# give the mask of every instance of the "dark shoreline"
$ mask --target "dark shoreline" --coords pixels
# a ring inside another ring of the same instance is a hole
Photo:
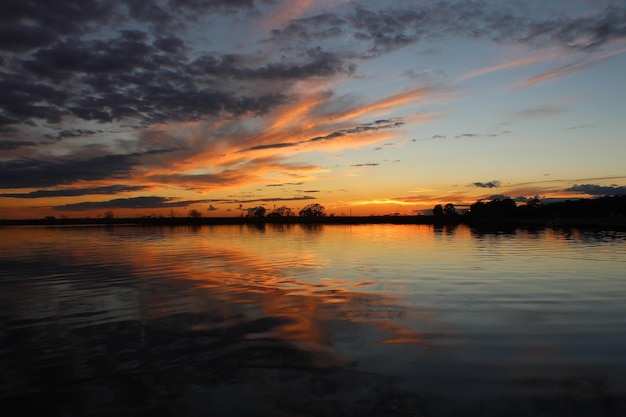
[[[287,225],[336,225],[381,224],[453,226],[461,224],[481,229],[542,228],[588,228],[610,230],[626,230],[626,217],[585,217],[514,219],[468,219],[461,217],[448,219],[432,216],[420,215],[418,216],[337,216],[315,217],[264,217],[260,218],[238,217],[217,217],[195,218],[186,217],[140,218],[115,218],[111,219],[95,218],[26,219],[13,220],[1,219],[0,226],[85,226],[89,225],[98,226],[127,225],[162,226],[238,225],[262,225],[266,224]]]

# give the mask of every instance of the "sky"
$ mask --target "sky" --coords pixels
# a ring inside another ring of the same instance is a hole
[[[253,207],[289,207],[295,211],[317,202],[333,215],[414,214],[448,202],[461,207],[479,200],[512,198],[520,204],[533,197],[546,201],[626,194],[626,3],[606,0],[519,1],[161,0],[147,2],[136,0],[2,0],[0,10],[0,218],[97,217],[111,210],[116,217],[187,215],[192,208],[207,216],[240,216]]]

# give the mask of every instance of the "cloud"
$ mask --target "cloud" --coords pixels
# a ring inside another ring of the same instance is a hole
[[[512,119],[514,120],[531,118],[548,117],[564,113],[568,110],[564,107],[555,105],[538,105],[531,108],[525,109],[515,112],[511,113]]]
[[[272,30],[272,41],[282,43],[319,41],[332,37],[352,40],[351,46],[364,48],[358,52],[363,56],[378,56],[421,41],[450,37],[474,39],[484,38],[500,42],[516,42],[534,45],[555,45],[574,50],[589,50],[626,37],[626,12],[623,7],[613,6],[601,12],[581,17],[560,16],[556,18],[549,15],[535,17],[528,15],[523,7],[509,3],[504,7],[481,1],[470,2],[437,1],[390,8],[384,2],[377,8],[360,4],[344,13],[325,13],[304,18],[290,20],[280,29]]]
[[[280,143],[272,144],[258,145],[239,151],[242,152],[259,150],[272,149],[277,149],[295,146],[299,143],[302,143],[300,142],[291,142],[287,143]]]
[[[267,144],[259,145],[244,149],[238,152],[253,151],[271,149],[277,149],[289,147],[293,147],[299,145],[318,142],[329,141],[351,135],[355,135],[378,131],[384,129],[392,129],[403,125],[405,123],[399,118],[395,118],[393,119],[382,119],[368,123],[364,123],[354,127],[339,130],[323,135],[310,138],[295,142]]]
[[[304,184],[304,182],[292,182],[288,183],[272,184],[267,184],[266,187],[281,187],[290,185],[292,186],[296,186]]]
[[[371,69],[366,61],[420,42],[447,39],[490,39],[501,43],[553,47],[588,54],[573,63],[536,76],[520,84],[530,85],[569,74],[626,51],[595,52],[625,37],[626,8],[617,5],[579,17],[528,14],[523,5],[481,1],[466,2],[448,1],[394,3],[337,1],[211,0],[164,0],[150,3],[136,0],[67,0],[62,2],[5,0],[0,3],[0,146],[0,188],[31,188],[37,191],[11,194],[26,199],[70,193],[103,194],[138,191],[102,187],[102,183],[151,188],[160,184],[206,190],[269,182],[306,181],[326,169],[313,163],[293,163],[295,154],[311,151],[334,152],[339,149],[360,148],[393,140],[400,144],[400,130],[429,121],[438,116],[417,107],[443,99],[451,91],[431,81],[445,77],[420,77],[423,82],[389,92],[393,83],[386,83],[387,92],[379,93],[375,84],[352,95],[341,82],[360,83]],[[466,78],[534,63],[537,57],[493,65],[467,74]],[[226,27],[242,27],[221,39],[212,36]],[[467,133],[458,137],[471,137],[479,134]]]
[[[552,54],[548,54],[532,56],[504,62],[479,69],[471,71],[463,75],[459,79],[459,81],[465,80],[488,74],[522,66],[527,66],[538,62],[545,61],[559,56],[554,53]]]
[[[60,3],[43,0],[32,0],[27,2],[16,0],[8,0],[0,3],[0,15],[3,22],[3,34],[6,39],[13,39],[14,42],[0,43],[1,46],[13,51],[18,50],[30,49],[46,45],[57,38],[57,35],[81,35],[87,32],[88,25],[94,22],[107,23],[114,10],[116,1],[95,1],[87,3],[79,0],[68,0]]]
[[[144,179],[152,183],[158,183],[170,186],[175,185],[192,189],[207,190],[218,188],[229,188],[264,181],[264,175],[271,173],[282,173],[283,176],[296,178],[304,173],[318,171],[319,167],[312,165],[283,162],[282,158],[274,156],[268,156],[258,158],[238,160],[224,164],[221,168],[217,167],[212,172],[195,174],[171,172],[153,174],[147,173]]]
[[[381,164],[377,163],[357,163],[359,164],[354,164],[350,166],[357,167],[365,167],[374,166],[378,166]]]
[[[102,130],[98,131],[99,130],[77,129],[65,129],[60,131],[55,135],[48,135],[48,137],[58,140],[61,140],[69,138],[82,138],[92,136],[103,132]]]
[[[216,211],[220,209],[218,209],[211,204],[207,209],[207,211]]]
[[[235,204],[258,203],[262,203],[284,201],[299,201],[314,200],[317,198],[310,196],[297,196],[289,198],[279,197],[254,198],[250,199],[233,199],[207,200],[213,203],[220,204],[230,204],[237,203]]]
[[[598,126],[598,124],[589,124],[585,125],[580,125],[567,127],[566,129],[571,130],[585,129],[589,128],[593,128]]]
[[[127,178],[134,168],[140,164],[137,153],[130,155],[106,155],[82,159],[77,157],[62,159],[51,160],[29,159],[0,161],[0,188],[14,188],[47,187],[73,183],[80,181],[90,181],[108,179]]]
[[[500,181],[496,180],[491,180],[493,181],[485,182],[474,182],[472,185],[476,187],[483,188],[497,188],[501,185]]]
[[[529,36],[523,41],[534,43],[553,42],[575,50],[587,50],[596,49],[613,40],[626,39],[626,11],[623,7],[611,6],[606,8],[601,12],[579,17],[569,18],[564,17],[557,21],[551,20],[534,22],[529,26],[530,30]]]
[[[174,198],[153,196],[122,198],[107,201],[97,202],[84,202],[53,206],[53,210],[64,211],[85,211],[101,209],[146,209],[185,207],[190,205],[208,202],[210,200],[178,200]]]
[[[58,38],[58,34],[51,29],[39,26],[35,26],[24,24],[14,24],[0,26],[0,50],[4,50],[14,52],[20,52],[29,50],[52,43]]]
[[[496,194],[486,197],[487,200],[495,201],[493,200],[503,200],[510,199],[511,197],[507,195],[503,194]]]
[[[196,120],[223,115],[262,114],[288,101],[292,92],[289,88],[290,81],[353,74],[359,58],[386,53],[421,40],[442,37],[487,38],[532,43],[545,39],[576,49],[571,41],[587,37],[596,46],[624,36],[624,9],[616,7],[588,18],[530,19],[520,8],[500,9],[479,1],[464,5],[449,2],[393,7],[345,6],[344,12],[320,14],[286,21],[283,27],[271,30],[271,41],[297,45],[297,52],[276,60],[268,53],[238,54],[216,52],[192,54],[193,42],[182,35],[195,24],[214,15],[257,10],[258,4],[252,0],[183,0],[144,4],[133,0],[95,1],[88,5],[74,0],[53,6],[48,1],[34,0],[27,3],[9,1],[0,6],[0,14],[4,23],[0,32],[0,47],[31,53],[15,55],[0,76],[6,103],[1,119],[5,123],[22,124],[29,120],[40,119],[57,122],[66,117],[75,116],[88,121],[108,122],[131,118],[147,123]],[[321,47],[314,41],[347,36],[349,48],[341,48],[325,43]],[[507,63],[479,72],[486,73],[515,65],[525,65],[537,58],[527,58],[517,63]],[[576,67],[620,52],[613,52],[572,66]],[[543,74],[527,81],[532,83],[553,75]],[[268,82],[276,84],[273,92],[262,85]],[[572,71],[571,64],[555,72]],[[246,82],[245,88],[238,88],[236,82]]]
[[[270,80],[303,79],[320,76],[330,76],[342,73],[349,74],[354,72],[354,66],[346,64],[340,55],[324,51],[319,48],[310,48],[303,54],[301,62],[276,62],[257,67],[253,66],[254,60],[245,56],[228,54],[217,57],[210,55],[205,55],[192,62],[189,66],[191,74],[199,76],[219,76],[225,78],[260,80]]]
[[[526,79],[516,84],[513,88],[515,89],[519,89],[533,86],[540,83],[572,74],[583,70],[595,63],[626,52],[626,48],[610,52],[602,55],[579,61],[558,67],[554,69],[547,71]],[[626,37],[626,26],[624,30]]]
[[[5,151],[12,150],[24,147],[32,147],[37,145],[37,143],[32,141],[22,141],[4,140],[0,140],[0,150]]]
[[[620,186],[616,185],[604,186],[593,184],[576,184],[571,187],[565,189],[564,191],[590,195],[597,196],[626,195],[626,186]]]
[[[10,193],[0,194],[0,197],[6,197],[28,199],[41,198],[77,196],[105,194],[116,194],[126,192],[141,191],[149,188],[145,186],[113,185],[110,186],[83,188],[74,188],[50,190],[39,190],[26,193]]]

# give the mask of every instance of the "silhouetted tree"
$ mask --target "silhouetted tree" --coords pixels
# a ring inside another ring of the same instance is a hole
[[[443,211],[445,216],[449,217],[453,217],[457,216],[457,212],[455,207],[454,204],[450,203],[448,203],[444,206]]]
[[[519,217],[530,218],[540,217],[543,205],[537,196],[533,198],[528,200],[525,205],[523,205],[517,208],[517,212]]]
[[[485,219],[499,219],[510,218],[515,215],[517,207],[515,203],[512,199],[509,198],[505,199],[497,199],[486,203],[480,200],[474,203],[470,206],[470,210],[468,214],[468,218]]]
[[[266,208],[262,206],[256,206],[258,207],[248,208],[247,210],[248,214],[246,215],[249,217],[264,217],[266,213]]]
[[[114,219],[115,216],[113,211],[106,211],[104,214],[104,219],[109,219],[107,220]]]
[[[201,212],[195,209],[193,209],[189,211],[189,217],[194,218],[201,218],[202,216]]]
[[[321,217],[325,216],[325,208],[321,205],[317,203],[312,203],[314,204],[309,204],[299,211],[299,216],[304,217]]]
[[[444,209],[442,205],[440,204],[438,204],[434,206],[433,211],[433,215],[436,217],[443,217],[444,215]]]
[[[286,217],[293,216],[293,211],[291,208],[284,206],[280,206],[282,207],[275,208],[266,216],[269,217]]]
[[[533,198],[528,200],[526,204],[529,207],[534,208],[538,208],[542,206],[542,204],[539,198],[537,197],[533,197]]]

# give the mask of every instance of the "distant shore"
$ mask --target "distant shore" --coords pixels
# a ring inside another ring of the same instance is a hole
[[[561,228],[595,228],[613,230],[626,230],[626,217],[576,217],[568,218],[480,219],[468,219],[461,216],[454,218],[439,218],[435,216],[419,215],[417,216],[340,216],[306,217],[291,216],[279,217],[204,217],[200,218],[180,217],[173,217],[107,218],[56,218],[9,220],[0,218],[0,226],[73,226],[88,225],[101,226],[124,225],[169,226],[229,225],[294,224],[312,225],[319,224],[323,225],[386,224],[406,224],[451,225],[464,224],[471,227],[484,228],[513,228],[517,227],[526,228],[542,227]]]

